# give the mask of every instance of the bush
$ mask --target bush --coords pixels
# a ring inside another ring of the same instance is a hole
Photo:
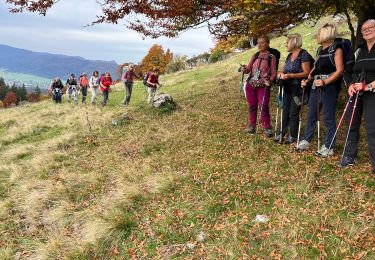
[[[182,55],[177,55],[175,56],[174,56],[172,61],[167,65],[167,70],[166,68],[167,73],[171,73],[186,69],[187,62],[187,58],[188,59],[186,55],[180,56]]]
[[[217,49],[215,50],[211,53],[209,61],[210,63],[214,63],[222,59],[222,58],[225,54],[225,52],[221,49]]]

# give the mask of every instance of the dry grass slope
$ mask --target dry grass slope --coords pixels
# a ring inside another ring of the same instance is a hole
[[[130,108],[119,107],[123,95],[121,87],[111,93],[109,107],[102,109],[89,106],[88,113],[94,135],[89,134],[85,106],[72,107],[67,104],[59,106],[47,102],[20,108],[0,111],[0,259],[116,259],[205,258],[212,259],[257,258],[287,258],[371,259],[375,258],[374,215],[375,210],[374,181],[365,173],[370,168],[365,149],[360,152],[359,166],[339,173],[335,166],[338,156],[333,157],[322,176],[315,176],[320,161],[309,153],[296,154],[291,147],[277,145],[262,137],[257,138],[242,133],[247,116],[246,105],[238,90],[240,76],[236,72],[239,62],[245,63],[252,53],[247,52],[222,62],[188,71],[165,76],[163,80],[165,91],[171,94],[179,104],[179,109],[171,114],[156,111],[145,105],[145,92],[139,83],[136,87]],[[252,222],[257,213],[271,216],[267,225]],[[131,118],[115,126],[110,125],[112,120],[120,117],[124,112]],[[314,28],[299,27],[309,38]],[[274,40],[274,46],[282,49],[284,38]],[[196,240],[202,231],[206,239]]]

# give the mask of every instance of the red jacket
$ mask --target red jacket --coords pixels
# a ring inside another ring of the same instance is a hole
[[[111,87],[110,86],[112,83],[113,82],[111,77],[108,77],[108,78],[104,76],[103,78],[102,76],[100,83],[101,81],[101,88],[100,86],[101,91],[107,90]]]

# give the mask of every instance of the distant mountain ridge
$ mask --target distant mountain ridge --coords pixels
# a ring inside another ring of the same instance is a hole
[[[10,72],[29,74],[50,79],[58,76],[64,80],[72,73],[79,75],[84,72],[86,72],[90,75],[94,70],[98,70],[100,74],[109,71],[115,79],[115,74],[118,64],[114,61],[89,60],[76,56],[71,56],[38,52],[22,49],[0,44],[0,69],[4,69]]]

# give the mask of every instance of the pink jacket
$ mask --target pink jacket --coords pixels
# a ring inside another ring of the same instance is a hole
[[[247,74],[251,72],[252,76],[254,74],[258,67],[259,67],[261,71],[260,75],[260,79],[272,81],[276,79],[277,74],[276,67],[276,57],[273,55],[271,62],[271,68],[269,68],[268,64],[268,60],[270,54],[272,54],[268,51],[262,53],[261,54],[260,52],[258,57],[256,59],[255,55],[252,57],[249,63],[246,68],[245,73]]]

